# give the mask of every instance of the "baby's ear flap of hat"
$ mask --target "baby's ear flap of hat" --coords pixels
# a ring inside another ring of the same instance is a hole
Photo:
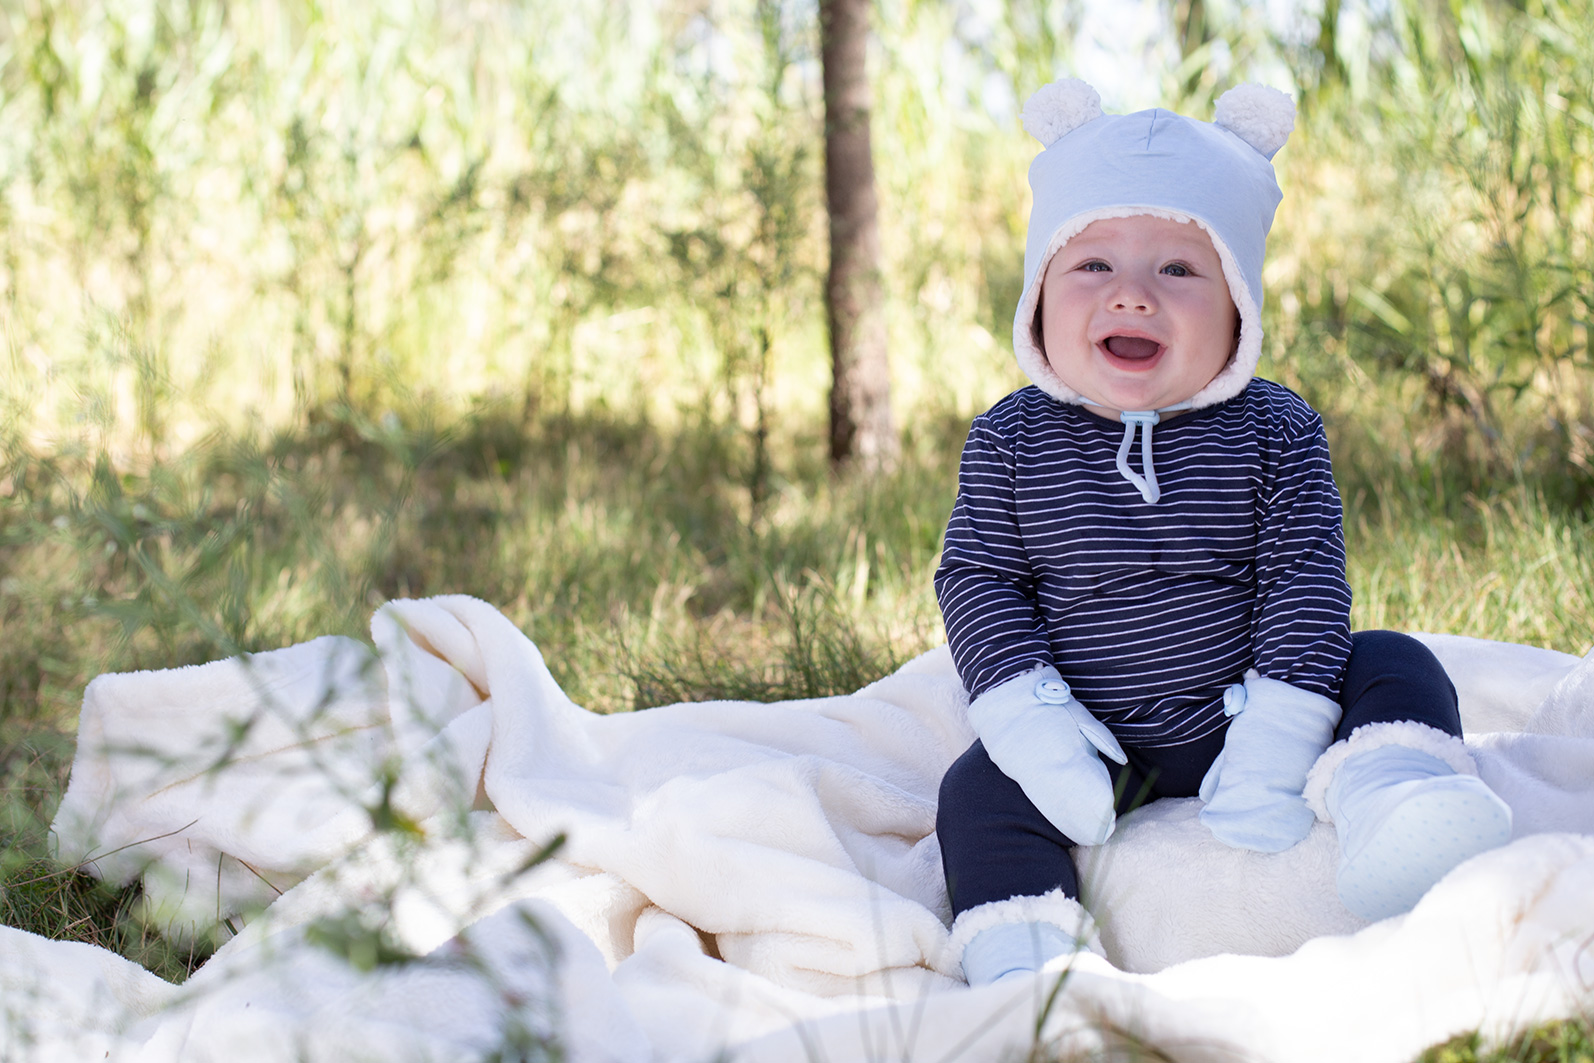
[[[1076,78],[1064,78],[1043,86],[1030,96],[1021,113],[1023,128],[1042,143],[1043,147],[1049,148],[1068,133],[1102,115],[1101,99],[1096,90],[1084,81]]]
[[[1214,124],[1235,134],[1270,161],[1285,142],[1294,128],[1295,108],[1293,100],[1284,92],[1264,85],[1248,83],[1229,89],[1217,101],[1214,114]]]

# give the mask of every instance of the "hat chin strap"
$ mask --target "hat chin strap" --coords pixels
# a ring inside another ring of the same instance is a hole
[[[1161,421],[1161,414],[1193,409],[1190,399],[1155,410],[1137,411],[1121,411],[1119,415],[1125,426],[1125,431],[1117,453],[1116,466],[1119,473],[1138,490],[1147,504],[1154,504],[1159,501],[1161,493],[1155,474],[1153,455],[1153,427]],[[1137,427],[1141,428],[1143,475],[1135,473],[1130,467],[1128,459]],[[1082,404],[1110,409],[1107,405],[1081,395],[1079,400]]]

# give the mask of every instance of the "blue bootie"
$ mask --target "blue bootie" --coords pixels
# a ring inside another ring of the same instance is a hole
[[[1448,760],[1406,745],[1388,744],[1352,753],[1336,766],[1323,801],[1337,832],[1341,853],[1337,882],[1338,893],[1346,908],[1372,921],[1408,912],[1431,887],[1461,862],[1510,841],[1512,825],[1511,809],[1476,775],[1459,774]],[[1422,730],[1462,748],[1460,741],[1428,728]]]
[[[1058,958],[1071,957],[1085,961],[1098,970],[1111,967],[1101,955],[1094,921],[1078,902],[1057,889],[1042,895],[1013,897],[980,905],[957,916],[947,945],[954,956],[960,957],[965,979],[972,986],[987,985],[1005,978],[1033,975]]]
[[[962,962],[965,978],[970,986],[988,985],[1006,977],[1030,975],[1040,971],[1050,960],[1075,952],[1080,947],[1073,936],[1066,933],[1059,927],[1047,922],[1021,922],[995,926],[976,934],[963,951]]]

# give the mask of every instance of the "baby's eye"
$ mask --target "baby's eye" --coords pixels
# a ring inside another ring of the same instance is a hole
[[[1172,276],[1183,277],[1191,275],[1191,271],[1182,263],[1174,262],[1166,265],[1162,268],[1161,272]]]
[[[1096,272],[1109,272],[1112,268],[1106,263],[1099,260],[1092,260],[1082,264],[1080,268],[1085,271]]]

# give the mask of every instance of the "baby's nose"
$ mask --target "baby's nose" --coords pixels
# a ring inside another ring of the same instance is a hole
[[[1146,284],[1139,278],[1120,275],[1116,287],[1110,292],[1109,301],[1112,310],[1117,312],[1140,313],[1148,313],[1154,311],[1155,305],[1152,293]]]

